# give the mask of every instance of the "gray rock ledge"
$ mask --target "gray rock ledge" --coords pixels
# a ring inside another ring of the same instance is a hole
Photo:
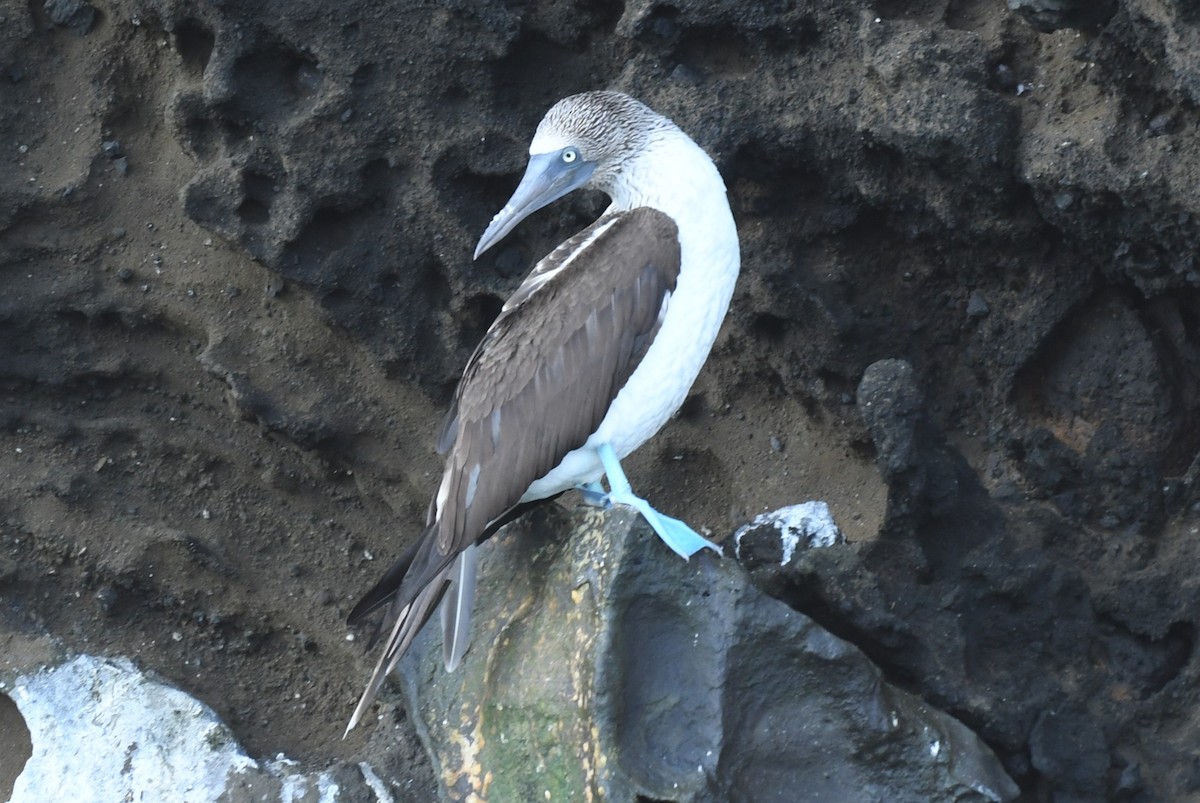
[[[441,665],[440,627],[428,627],[400,667],[408,708],[433,759],[444,799],[455,801],[673,801],[691,803],[726,801],[1008,801],[1019,792],[988,747],[961,722],[883,681],[879,671],[859,650],[751,585],[738,562],[705,554],[684,562],[669,552],[630,510],[561,512],[549,508],[504,530],[484,547],[472,647],[462,668],[449,675]]]

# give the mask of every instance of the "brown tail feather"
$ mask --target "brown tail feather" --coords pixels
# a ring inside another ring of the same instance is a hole
[[[380,579],[359,601],[347,617],[347,625],[356,625],[371,613],[392,599],[399,589],[401,584],[411,567],[420,545],[429,535],[429,528],[413,541],[413,543],[392,565]]]
[[[432,520],[425,530],[357,604],[347,617],[348,624],[355,625],[385,604],[389,604],[389,611],[380,621],[368,643],[368,649],[372,649],[383,634],[390,631],[382,654],[351,718],[346,733],[358,723],[376,695],[385,678],[393,669],[432,614],[445,593],[453,571],[460,568],[459,554],[440,555],[435,548],[437,522]],[[469,572],[471,582],[462,582],[451,617],[446,656],[447,668],[452,670],[458,664],[466,650],[470,626],[470,609],[474,594],[474,563],[472,559]],[[549,502],[551,498],[515,505],[490,523],[475,543],[488,539],[502,526],[533,507]]]
[[[395,615],[395,620],[382,653],[375,667],[369,682],[358,703],[346,728],[343,738],[358,724],[367,709],[374,700],[382,683],[410,646],[414,638],[431,616],[445,592],[449,572],[445,572],[421,590],[409,604],[403,606]]]

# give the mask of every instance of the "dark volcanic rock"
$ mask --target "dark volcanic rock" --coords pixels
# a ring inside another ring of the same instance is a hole
[[[874,543],[798,551],[782,566],[754,565],[756,583],[861,647],[896,677],[958,715],[1005,749],[1026,744],[1032,764],[1009,753],[1009,768],[1016,776],[1054,778],[1053,784],[1037,783],[1039,791],[1081,800],[1105,797],[1118,767],[1138,764],[1138,749],[1129,744],[1117,746],[1098,724],[1097,708],[1119,718],[1120,697],[1096,698],[1097,691],[1116,682],[1124,693],[1149,701],[1178,679],[1193,651],[1193,629],[1161,630],[1172,615],[1144,608],[1155,605],[1131,584],[1122,585],[1121,600],[1091,598],[1099,576],[1095,568],[1065,568],[1055,554],[1080,538],[1063,520],[1074,514],[1070,488],[1079,488],[1088,459],[1081,460],[1046,431],[1032,433],[1025,452],[1025,469],[1047,492],[1058,513],[992,502],[967,464],[934,425],[907,363],[891,360],[872,365],[865,373],[857,400],[876,448],[878,466],[890,484],[886,537]],[[1136,535],[1114,537],[1106,549],[1138,551],[1146,546]],[[980,709],[974,701],[1003,689],[1007,705]],[[1105,657],[1100,664],[1078,665],[1075,657],[1099,649]],[[1003,659],[996,647],[1011,640],[1022,643],[1025,649]],[[1094,451],[1119,463],[1119,451],[1111,447]],[[1062,664],[1076,667],[1066,677],[1048,669]],[[1138,473],[1125,471],[1123,482],[1136,488]],[[1140,773],[1121,781],[1140,787]],[[1119,531],[1123,518],[1115,515],[1109,526]],[[1192,605],[1196,597],[1189,589],[1181,595]]]
[[[49,19],[53,24],[67,28],[78,36],[85,36],[90,32],[95,23],[98,13],[95,7],[81,0],[45,0],[44,9]]]
[[[1109,748],[1103,734],[1097,727],[1093,719],[1084,712],[1046,710],[1038,719],[1031,734],[1030,743],[1032,764],[1039,771],[1060,779],[1067,794],[1075,794],[1093,799],[1104,796],[1105,778],[1109,769]]]
[[[668,552],[635,513],[625,510],[542,517],[529,528],[512,528],[481,549],[479,618],[468,658],[454,675],[444,672],[436,628],[428,628],[402,665],[408,704],[435,759],[446,800],[571,800],[776,801],[1011,800],[1018,792],[988,748],[960,722],[886,683],[858,650],[750,586],[738,563],[704,556],[685,563]]]
[[[867,367],[857,392],[857,405],[876,448],[876,462],[888,485],[888,505],[883,533],[892,537],[894,545],[907,538],[920,545],[929,563],[935,567],[958,563],[962,556],[994,529],[995,509],[970,466],[946,441],[943,433],[926,410],[923,394],[917,386],[912,366],[901,360],[884,360]],[[931,527],[931,522],[938,522],[941,526]]]
[[[1008,0],[1009,9],[1019,14],[1038,30],[1045,32],[1050,32],[1064,28],[1096,29],[1110,20],[1117,10],[1117,0]]]

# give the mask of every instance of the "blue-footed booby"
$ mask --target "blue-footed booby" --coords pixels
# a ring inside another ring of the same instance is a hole
[[[565,98],[550,108],[533,135],[527,168],[512,197],[486,228],[473,255],[477,258],[532,213],[580,187],[602,190],[612,201],[600,218],[540,260],[506,303],[467,363],[436,444],[446,466],[421,536],[350,613],[351,625],[385,604],[389,607],[378,632],[387,635],[383,652],[346,730],[351,730],[440,601],[446,666],[453,671],[466,649],[474,591],[476,546],[529,506],[577,487],[593,500],[635,506],[670,548],[686,558],[705,547],[721,551],[681,522],[658,513],[632,491],[618,463],[656,433],[680,407],[708,355],[729,304],[740,266],[738,237],[721,176],[708,155],[671,121],[623,93],[597,90]],[[609,493],[598,483],[602,475],[609,480]]]

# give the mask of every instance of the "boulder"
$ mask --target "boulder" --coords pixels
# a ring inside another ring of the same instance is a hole
[[[443,669],[440,628],[427,627],[401,665],[406,702],[434,762],[443,798],[454,801],[771,801],[1011,800],[1018,792],[988,747],[961,722],[884,681],[879,671],[859,650],[755,587],[737,561],[704,554],[685,562],[670,554],[639,517],[625,509],[562,512],[550,506],[545,514],[509,527],[483,546],[472,648],[455,674]],[[780,538],[794,549],[798,534],[781,516]]]

